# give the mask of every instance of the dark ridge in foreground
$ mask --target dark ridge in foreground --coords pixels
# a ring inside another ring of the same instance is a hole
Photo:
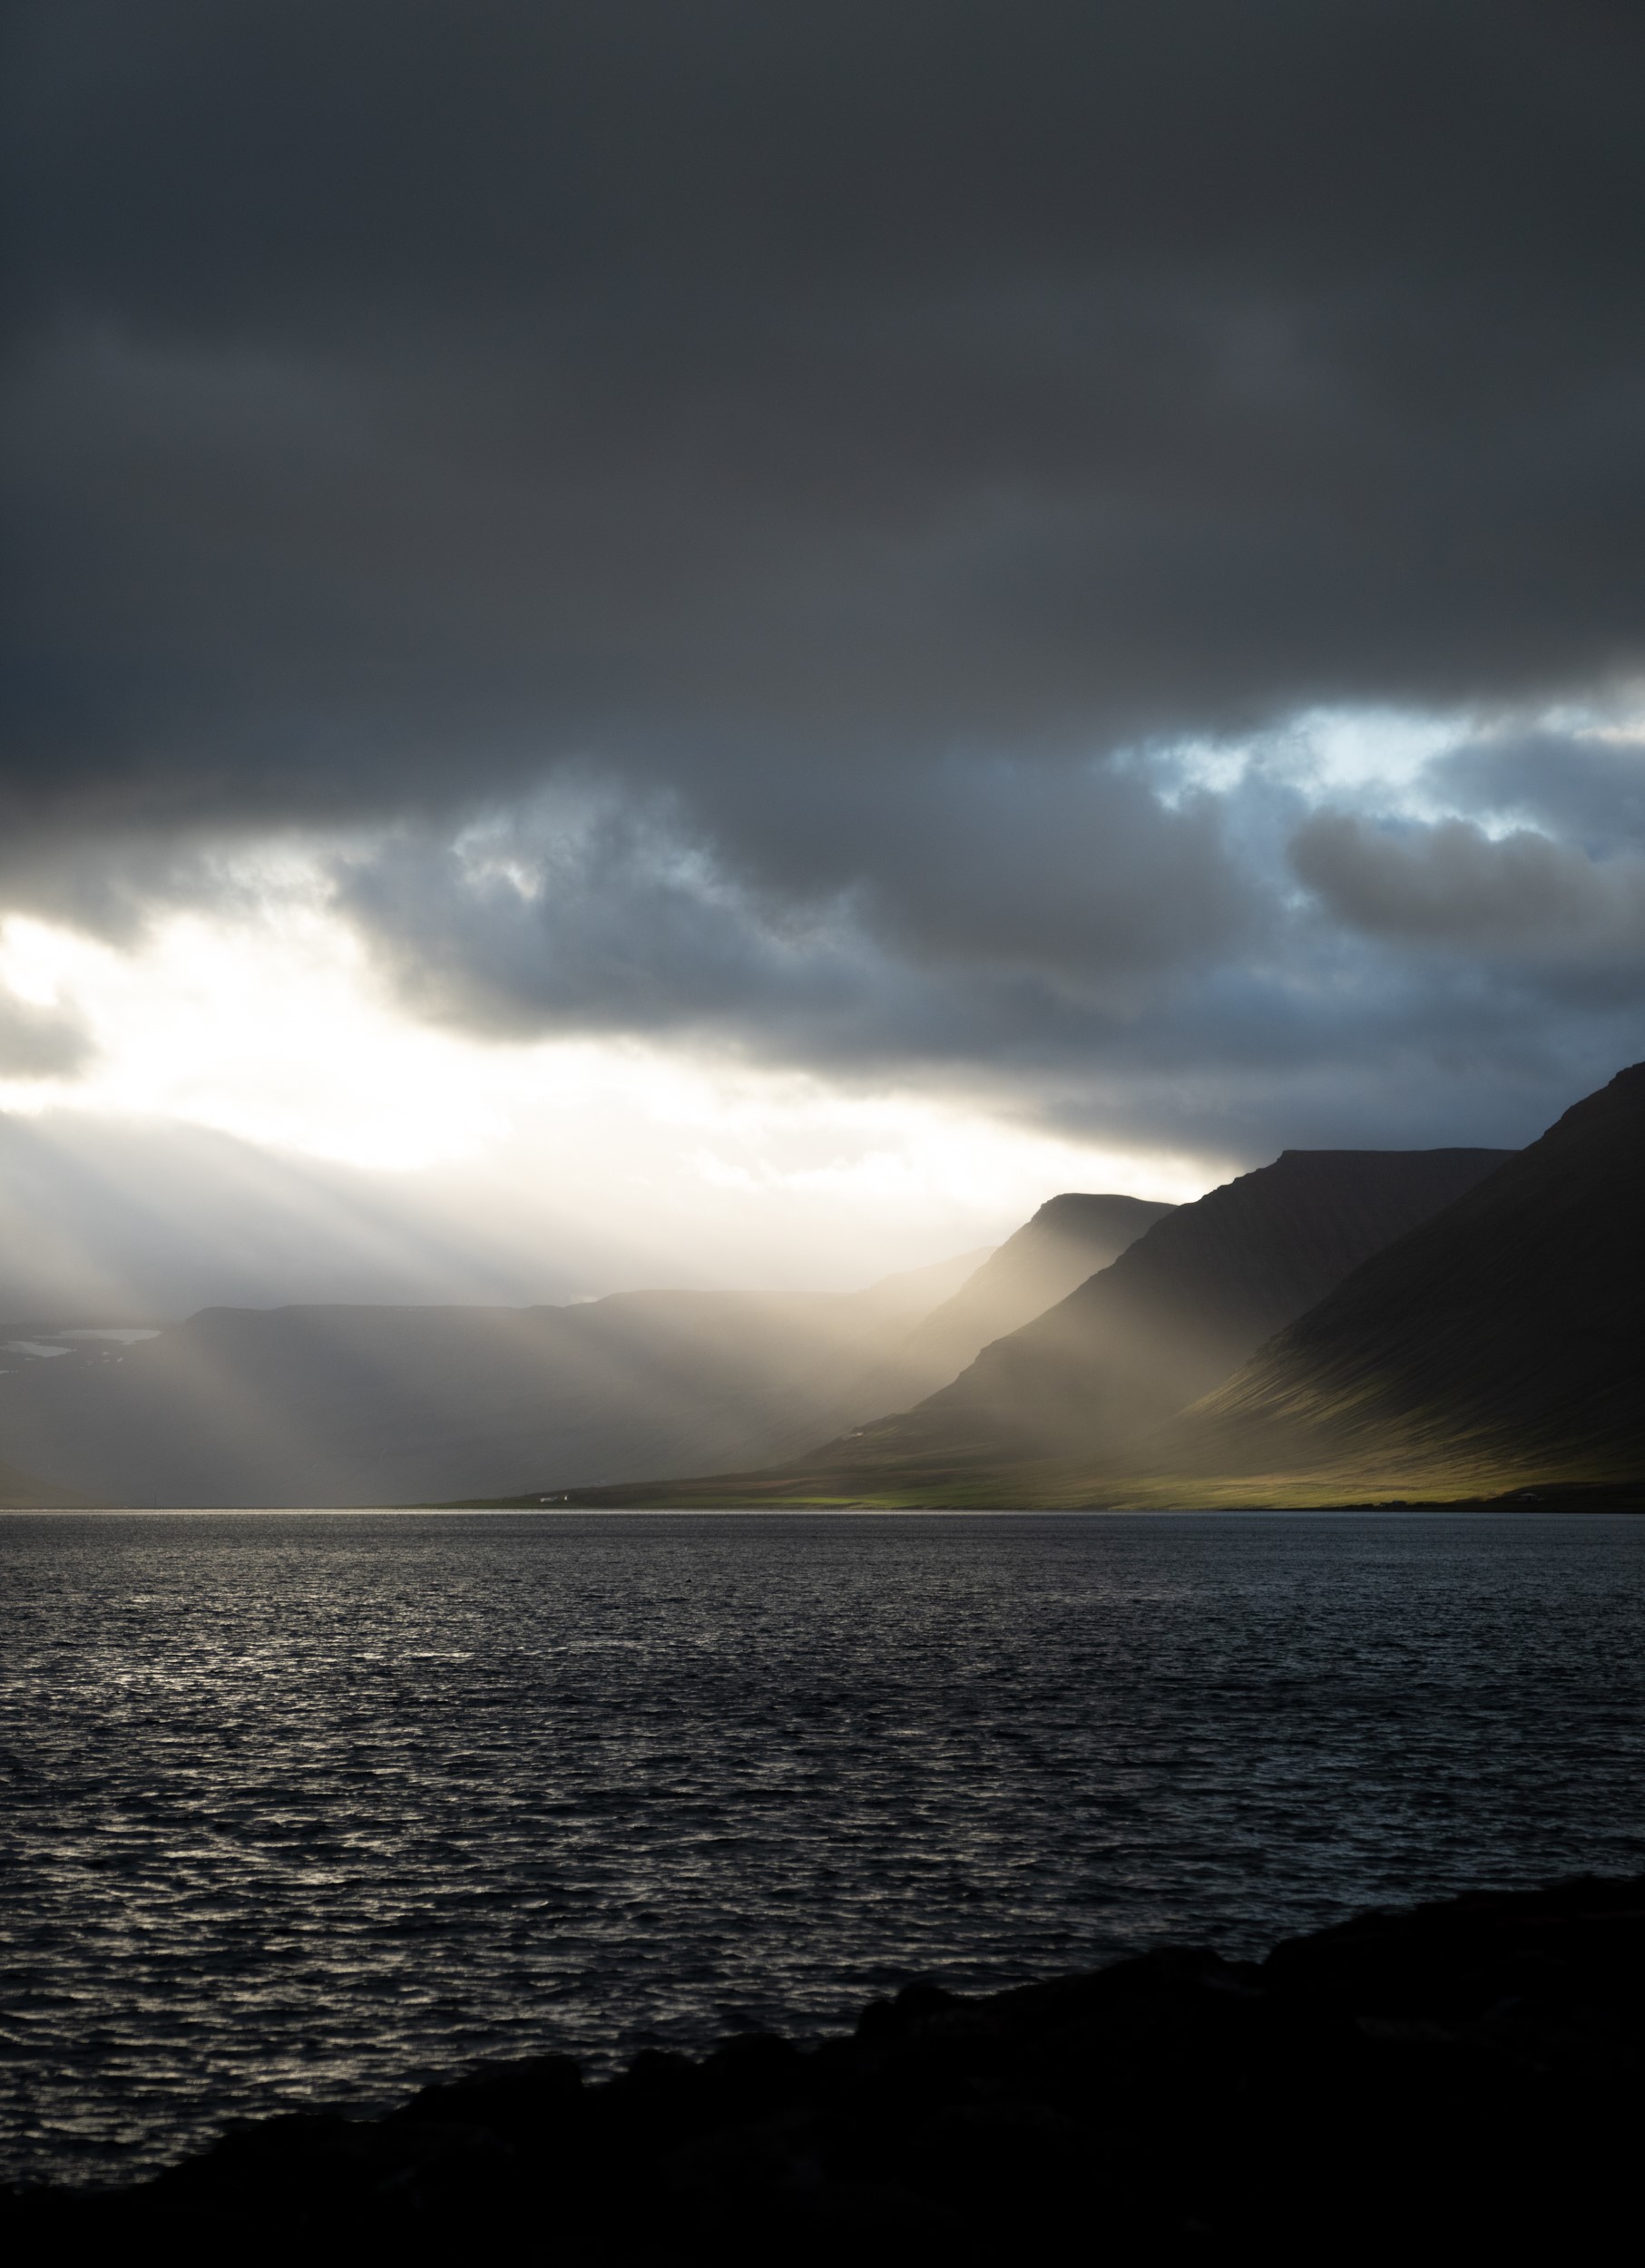
[[[1376,1482],[1520,1471],[1574,1480],[1625,1481],[1645,1468],[1645,1063],[1632,1065],[1567,1111],[1546,1133],[1444,1211],[1368,1261],[1180,1420],[1161,1452],[1175,1467],[1232,1474],[1307,1470],[1312,1462]]]
[[[422,2092],[386,2119],[296,2115],[246,2126],[151,2184],[114,2194],[13,2193],[0,2218],[15,2258],[57,2257],[72,2247],[309,2257],[485,2256],[482,2247],[577,2263],[820,2259],[994,2260],[1069,2242],[1113,2261],[1403,2254],[1597,2255],[1635,2215],[1634,2161],[1645,2081],[1645,1880],[1582,1879],[1529,1892],[1477,1894],[1396,1913],[1376,1912],[1277,1947],[1261,1964],[1227,1961],[1206,1949],[1163,1950],[1096,1971],[969,1999],[922,1984],[865,2009],[852,2038],[801,2048],[773,2035],[734,2038],[701,2061],[647,2052],[620,2078],[588,2087],[563,2058],[496,2066]]]

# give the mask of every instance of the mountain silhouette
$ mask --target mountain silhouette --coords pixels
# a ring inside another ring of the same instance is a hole
[[[1164,1215],[1112,1263],[1033,1322],[988,1345],[957,1380],[909,1410],[861,1426],[779,1471],[721,1476],[713,1490],[698,1483],[686,1501],[749,1501],[889,1496],[921,1501],[1038,1501],[1052,1478],[1022,1471],[1049,1463],[1124,1471],[1161,1422],[1225,1378],[1278,1329],[1304,1312],[1362,1262],[1469,1190],[1512,1153],[1478,1149],[1416,1152],[1288,1150],[1276,1161]],[[651,1502],[682,1494],[671,1482],[646,1491]]]
[[[559,1307],[325,1305],[203,1310],[177,1327],[124,1334],[31,1325],[0,1370],[0,1435],[8,1456],[42,1480],[15,1475],[14,1501],[235,1506],[356,1505],[531,1491],[546,1471],[559,1487],[778,1461],[833,1432],[911,1403],[955,1374],[984,1342],[1060,1295],[1168,1208],[1125,1197],[1055,1198],[996,1255],[977,1251],[842,1295],[646,1290]]]
[[[1065,1193],[1051,1198],[981,1266],[955,1295],[917,1325],[902,1351],[905,1359],[928,1366],[934,1386],[947,1383],[974,1360],[984,1346],[1031,1322],[1113,1261],[1157,1221],[1175,1209],[1171,1205],[1122,1195]]]
[[[33,1358],[21,1340],[0,1374],[0,1433],[7,1456],[55,1486],[115,1503],[195,1506],[362,1505],[522,1489],[546,1467],[586,1480],[790,1454],[826,1427],[879,1413],[929,1383],[924,1367],[899,1365],[898,1350],[911,1329],[986,1256],[974,1253],[844,1295],[643,1290],[562,1307],[334,1305],[209,1309],[129,1346],[80,1334],[37,1334]]]
[[[1601,1482],[1640,1479],[1645,1464],[1645,1064],[1639,1063],[1567,1111],[1550,1130],[1447,1208],[1366,1262],[1171,1427],[1158,1451],[1170,1469],[1229,1476],[1333,1471],[1340,1481],[1377,1489],[1505,1488],[1540,1479]]]

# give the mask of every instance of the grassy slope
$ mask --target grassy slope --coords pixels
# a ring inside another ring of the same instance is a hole
[[[1067,1466],[1022,1464],[946,1489],[925,1483],[840,1494],[798,1481],[780,1493],[764,1473],[714,1480],[569,1492],[563,1496],[462,1500],[443,1509],[649,1509],[676,1510],[1150,1510],[1502,1505],[1645,1511],[1645,1465],[1621,1478],[1611,1464],[1580,1467],[1481,1459],[1471,1467],[1457,1461],[1426,1469],[1414,1461],[1372,1468],[1356,1461],[1237,1477],[1159,1471],[1097,1478]]]

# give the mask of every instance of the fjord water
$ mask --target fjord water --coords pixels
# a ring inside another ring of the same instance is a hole
[[[167,2163],[237,2116],[312,2104],[372,2107],[482,2058],[563,2049],[599,2064],[649,2044],[697,2046],[736,2028],[824,2026],[917,1973],[966,1988],[1042,1975],[1168,1940],[1247,1952],[1372,1902],[1645,1865],[1645,1525],[1630,1518],[1464,1515],[523,1516],[16,1515],[0,1519],[0,1767],[4,1772],[4,2176],[108,2179]]]

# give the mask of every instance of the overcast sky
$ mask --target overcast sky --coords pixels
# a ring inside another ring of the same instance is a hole
[[[1003,1232],[1045,1177],[1183,1195],[1292,1144],[1519,1143],[1645,1047],[1645,18],[1625,2],[838,0],[45,0],[9,9],[5,102],[15,242],[5,338],[9,572],[0,892],[0,1095],[44,1142],[73,1119],[211,1129],[287,1157],[492,1177],[550,1138],[578,1218],[612,1206],[695,1279],[905,1265]]]

